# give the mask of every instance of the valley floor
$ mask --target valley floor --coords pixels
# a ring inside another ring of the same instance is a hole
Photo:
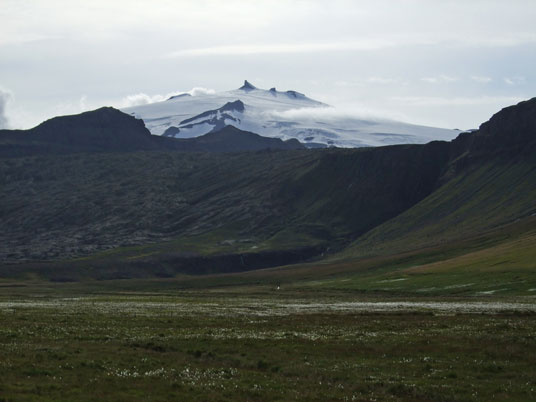
[[[39,288],[5,287],[0,302],[0,400],[5,401],[149,401],[188,400],[240,401],[303,400],[328,401],[488,401],[492,400],[525,401],[536,399],[536,315],[536,300],[531,297],[502,298],[490,297],[383,298],[325,291],[258,288],[156,293],[114,293],[95,295],[65,291],[65,285],[57,285],[50,294]]]

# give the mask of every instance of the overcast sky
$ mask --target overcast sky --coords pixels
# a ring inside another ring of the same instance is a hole
[[[464,129],[476,127],[502,107],[536,96],[536,1],[532,0],[332,0],[328,1],[258,0],[127,1],[117,0],[0,0],[0,127],[27,128],[55,115],[76,113],[106,105],[125,106],[135,99],[155,99],[166,94],[202,87],[218,91],[238,88],[245,78],[262,88],[293,89],[355,115],[374,114],[413,123]]]

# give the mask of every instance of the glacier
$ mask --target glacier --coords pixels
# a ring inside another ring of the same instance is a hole
[[[267,89],[258,88],[246,80],[243,86],[234,90],[212,93],[202,93],[193,95],[188,93],[179,93],[164,101],[124,108],[123,111],[143,120],[146,126],[152,134],[178,138],[191,138],[218,131],[227,125],[232,125],[242,130],[256,133],[263,136],[277,138],[284,140],[295,138],[309,148],[328,147],[364,147],[403,144],[421,144],[436,140],[453,140],[460,132],[456,130],[416,125],[385,119],[361,118],[350,115],[333,113],[334,108],[294,90],[279,91],[275,88]]]

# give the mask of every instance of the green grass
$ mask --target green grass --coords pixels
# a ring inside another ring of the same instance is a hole
[[[280,285],[288,289],[318,292],[329,292],[368,295],[380,295],[384,297],[423,297],[442,296],[499,297],[512,295],[525,296],[536,296],[536,246],[536,217],[530,217],[516,223],[504,226],[480,235],[439,246],[431,247],[385,256],[378,256],[366,258],[322,259],[313,262],[252,271],[224,274],[191,275],[179,274],[168,278],[124,280],[89,280],[61,285],[62,292],[91,294],[105,292],[149,292],[164,293],[192,289],[209,289],[239,292],[253,290],[262,292]],[[43,281],[39,275],[0,280],[0,284],[4,289],[35,288],[36,293],[53,294],[60,284]]]
[[[186,293],[173,296],[125,296],[113,295],[85,298],[35,298],[20,290],[19,298],[0,299],[0,394],[3,401],[120,401],[212,400],[229,401],[347,400],[424,401],[526,401],[536,398],[536,359],[530,351],[536,347],[534,314],[518,312],[499,312],[484,314],[453,313],[415,308],[403,311],[389,310],[328,311],[315,306],[355,300],[320,296],[310,297],[291,292],[264,294]]]
[[[532,161],[523,160],[513,163],[497,161],[469,169],[443,185],[426,198],[398,216],[378,226],[355,241],[343,254],[348,257],[358,257],[374,255],[385,255],[432,246],[441,246],[493,230],[499,226],[512,223],[536,213],[536,170]]]
[[[531,217],[519,222],[491,231],[486,234],[448,244],[441,247],[434,247],[388,256],[327,263],[318,271],[318,280],[302,281],[299,285],[364,292],[379,292],[387,294],[442,295],[470,295],[474,296],[497,295],[513,295],[536,296],[536,218]]]

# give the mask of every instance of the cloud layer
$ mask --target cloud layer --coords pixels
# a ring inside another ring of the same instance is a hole
[[[10,128],[9,121],[7,115],[7,108],[8,104],[11,100],[11,94],[8,92],[1,89],[0,90],[0,129]]]
[[[25,0],[2,0],[0,10],[0,75],[3,83],[17,94],[16,103],[9,104],[9,125],[25,128],[60,113],[71,113],[110,104],[119,107],[148,104],[164,100],[179,92],[169,92],[174,88],[191,88],[195,83],[222,91],[238,87],[245,78],[260,86],[293,89],[331,105],[356,105],[388,114],[401,113],[411,122],[453,127],[477,125],[511,99],[528,99],[536,93],[536,0],[361,0],[303,0],[258,0],[251,2],[240,0],[163,0],[155,2],[148,0],[94,0],[87,2],[60,0]],[[6,99],[2,103],[4,122]],[[193,90],[192,95],[204,92]]]
[[[268,111],[264,113],[270,117],[281,120],[292,121],[294,120],[315,122],[320,120],[325,121],[357,120],[392,121],[398,120],[400,121],[407,120],[408,117],[399,112],[390,112],[384,109],[378,110],[359,104],[347,104],[344,106],[332,106],[292,109],[280,112],[278,111]]]
[[[144,93],[140,93],[126,96],[119,102],[118,107],[123,108],[148,104],[164,101],[170,98],[170,97],[182,94],[188,94],[192,96],[209,95],[215,93],[215,90],[202,87],[195,87],[190,90],[185,92],[180,92],[180,91],[168,93],[164,95],[159,94],[153,95],[149,95]]]

